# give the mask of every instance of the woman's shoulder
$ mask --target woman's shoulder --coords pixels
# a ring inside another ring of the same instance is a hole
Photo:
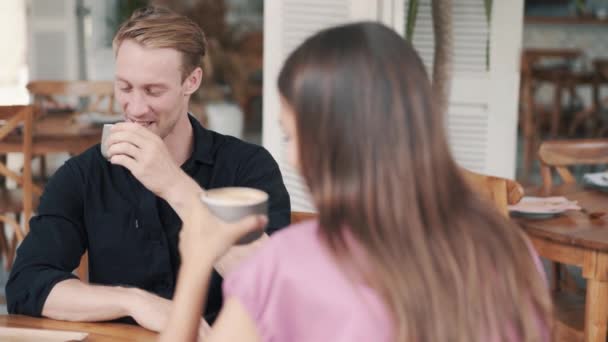
[[[314,253],[316,254],[319,247],[320,241],[318,237],[318,224],[316,220],[312,220],[291,225],[272,234],[246,262],[244,262],[241,268],[245,268],[267,264],[273,265],[276,269],[281,264],[290,264],[307,255]]]
[[[298,223],[289,225],[289,226],[271,235],[268,243],[280,246],[287,242],[294,241],[300,241],[304,240],[309,241],[313,241],[317,239],[318,231],[318,220],[308,220]]]
[[[318,222],[313,220],[292,225],[274,234],[260,249],[259,253],[242,264],[237,276],[231,278],[225,292],[227,296],[237,297],[254,319],[258,328],[265,337],[273,336],[280,340],[316,341],[321,340],[347,341],[354,340],[368,340],[371,335],[379,341],[389,341],[384,335],[390,335],[390,326],[388,317],[382,301],[373,290],[354,282],[343,273],[320,237]],[[316,329],[311,330],[310,327],[315,325]]]
[[[266,241],[262,243],[258,250],[250,256],[240,265],[236,271],[244,271],[253,267],[262,267],[270,265],[275,268],[279,267],[279,263],[283,263],[304,250],[310,251],[311,247],[318,243],[317,233],[318,229],[317,221],[312,220],[291,225],[272,234]]]

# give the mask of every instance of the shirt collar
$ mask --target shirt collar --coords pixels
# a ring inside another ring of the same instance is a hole
[[[193,129],[193,151],[191,157],[195,161],[207,164],[212,165],[214,164],[214,160],[213,137],[211,132],[203,127],[197,119],[192,115],[188,112],[189,119]]]

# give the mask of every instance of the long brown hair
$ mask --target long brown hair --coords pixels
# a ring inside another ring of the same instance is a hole
[[[392,313],[396,341],[462,341],[519,339],[529,341],[542,339],[550,324],[551,303],[546,286],[533,260],[525,237],[519,229],[477,198],[468,187],[450,153],[445,136],[443,118],[434,111],[430,85],[422,63],[412,46],[393,31],[377,23],[357,23],[324,30],[308,39],[289,56],[279,76],[279,92],[294,111],[301,171],[318,209],[321,232],[337,259],[351,263],[379,293]],[[367,256],[366,268],[354,263],[345,240],[345,228],[363,248]]]

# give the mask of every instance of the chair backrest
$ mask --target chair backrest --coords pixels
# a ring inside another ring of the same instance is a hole
[[[509,179],[476,173],[466,169],[461,168],[462,175],[475,192],[491,200],[500,213],[507,217],[508,217],[508,205],[515,204],[520,201],[524,194],[523,187],[516,181]]]
[[[23,166],[23,170],[21,174],[11,170],[2,162],[0,162],[0,175],[6,178],[15,181],[17,185],[22,187],[22,204],[25,226],[22,232],[19,226],[15,227],[15,232],[18,239],[23,239],[23,235],[29,231],[29,219],[33,211],[33,198],[35,190],[33,185],[31,164],[33,144],[33,106],[23,106],[0,106],[0,119],[4,122],[0,127],[0,154],[5,154],[9,152],[16,152],[12,146],[9,151],[3,147],[2,141],[4,140],[16,130],[21,127],[22,131],[19,135],[22,140]],[[3,216],[1,220],[7,223],[15,223],[8,220]],[[41,193],[38,189],[37,193]]]
[[[114,86],[112,81],[50,81],[41,80],[28,83],[27,88],[34,101],[36,108],[39,112],[38,114],[43,113],[48,104],[57,108],[62,108],[62,101],[57,97],[70,97],[87,98],[90,102],[80,111],[87,112],[99,112],[103,113],[114,114]]]
[[[291,214],[291,224],[295,224],[304,221],[312,219],[314,219],[317,217],[317,213],[309,212],[302,212],[292,211]]]
[[[541,165],[541,175],[543,183],[543,191],[549,193],[553,185],[552,168],[555,168],[564,183],[574,183],[575,179],[568,168],[569,166],[580,165],[597,165],[608,164],[608,139],[579,139],[575,140],[556,140],[546,141],[541,144],[538,152]]]
[[[596,71],[604,80],[608,80],[608,59],[604,58],[599,58],[601,59],[595,59],[593,64]]]
[[[559,48],[527,48],[522,53],[521,67],[524,74],[533,72],[534,65],[544,60],[560,61],[565,63],[570,62],[580,57],[583,53],[583,51],[579,49]]]

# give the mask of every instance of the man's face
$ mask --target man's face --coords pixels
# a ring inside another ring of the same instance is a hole
[[[138,123],[163,138],[172,133],[179,119],[184,118],[187,111],[189,97],[191,90],[187,82],[182,82],[181,66],[182,60],[180,51],[167,48],[147,48],[132,40],[125,40],[120,44],[116,58],[115,85],[115,96],[123,111],[125,121]]]
[[[279,119],[279,123],[281,127],[284,141],[287,146],[287,158],[289,162],[296,170],[300,170],[299,150],[298,149],[299,144],[297,131],[295,113],[293,109],[283,97],[281,97],[281,109]]]

